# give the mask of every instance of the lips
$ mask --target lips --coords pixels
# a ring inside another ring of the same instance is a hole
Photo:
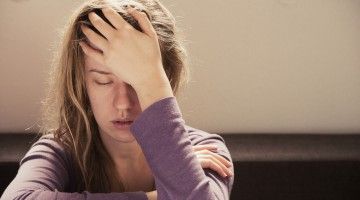
[[[113,123],[113,125],[118,129],[124,130],[125,129],[129,129],[131,124],[133,123],[133,121],[127,120],[126,121],[120,120],[115,120],[111,122]]]
[[[129,125],[134,121],[113,121],[114,124],[125,125]]]

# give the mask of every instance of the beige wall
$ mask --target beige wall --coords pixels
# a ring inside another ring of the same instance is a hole
[[[163,3],[173,12],[187,41],[186,45],[189,52],[192,76],[191,82],[178,98],[186,122],[190,125],[210,132],[229,133],[360,133],[360,0],[249,0],[245,1],[235,0],[189,0],[173,1],[167,0]],[[41,98],[44,94],[44,84],[52,54],[52,49],[57,40],[57,35],[76,5],[73,0],[52,1],[36,0],[0,0],[0,81],[0,132],[24,132],[26,128],[35,124],[38,118]],[[36,126],[26,132],[36,130]]]

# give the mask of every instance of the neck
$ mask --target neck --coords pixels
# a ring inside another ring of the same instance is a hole
[[[112,184],[112,192],[137,191],[150,191],[155,190],[155,181],[151,171],[141,148],[135,138],[131,139],[131,137],[125,137],[128,139],[117,139],[108,134],[100,132],[100,136],[105,148],[108,152],[115,165],[114,180]],[[121,181],[124,187],[123,190],[119,187],[117,180]]]
[[[131,141],[127,141],[125,142],[117,140],[109,135],[105,133],[101,133],[103,134],[100,134],[102,141],[105,147],[117,168],[124,168],[137,166],[141,164],[144,157],[141,147],[137,142],[136,139],[135,139]]]

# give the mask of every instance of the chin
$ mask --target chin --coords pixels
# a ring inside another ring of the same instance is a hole
[[[135,138],[131,132],[130,130],[116,130],[114,131],[110,131],[108,135],[113,139],[119,142],[124,142],[129,143],[127,142],[132,142],[136,139]],[[105,134],[107,134],[106,132]]]

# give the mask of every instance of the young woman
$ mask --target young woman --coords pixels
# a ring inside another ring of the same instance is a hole
[[[48,96],[44,102],[44,121],[42,129],[43,136],[34,144],[21,161],[18,174],[4,192],[1,199],[162,199],[228,199],[232,188],[234,171],[230,154],[223,139],[218,134],[212,134],[187,126],[184,121],[174,95],[186,77],[185,52],[177,38],[174,19],[167,9],[157,0],[92,0],[86,2],[74,13],[64,32],[60,50],[55,59]]]

